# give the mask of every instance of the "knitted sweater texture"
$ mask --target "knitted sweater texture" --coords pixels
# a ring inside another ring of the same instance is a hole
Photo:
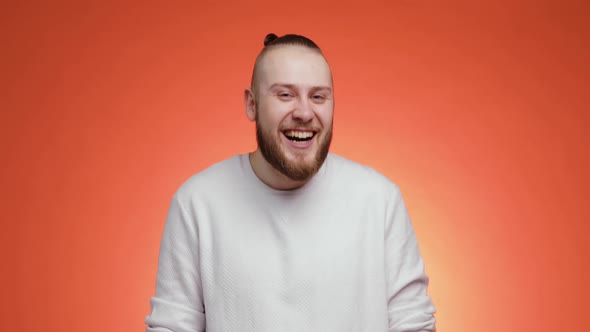
[[[161,243],[155,295],[151,300],[151,313],[146,318],[146,332],[312,332],[370,332],[433,331],[435,326],[434,307],[427,293],[428,281],[414,232],[398,187],[377,171],[330,153],[321,169],[306,185],[296,190],[284,191],[274,190],[263,184],[254,174],[247,155],[239,155],[219,163],[192,177],[180,187],[172,200]]]

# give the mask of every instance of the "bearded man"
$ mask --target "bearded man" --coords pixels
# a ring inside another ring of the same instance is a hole
[[[329,152],[334,112],[334,90],[331,70],[319,47],[308,38],[297,35],[276,36],[270,33],[265,39],[265,46],[256,60],[251,85],[243,94],[247,118],[256,123],[257,151],[225,160],[191,177],[175,194],[169,212],[161,244],[155,296],[151,300],[151,313],[146,319],[146,332],[220,332],[249,331],[254,332],[313,331],[324,332],[435,331],[434,307],[427,293],[428,281],[414,232],[398,187],[376,171]]]

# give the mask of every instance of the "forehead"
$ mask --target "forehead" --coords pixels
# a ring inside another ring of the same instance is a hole
[[[329,65],[321,53],[315,50],[302,46],[278,46],[267,51],[263,56],[259,64],[259,76],[261,88],[268,88],[272,85],[278,83],[289,84],[302,87],[325,86],[332,87],[332,77]]]

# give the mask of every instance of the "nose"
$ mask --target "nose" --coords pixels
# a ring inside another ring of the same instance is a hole
[[[293,118],[302,122],[308,122],[310,121],[314,118],[315,114],[313,110],[313,107],[310,101],[306,98],[301,98],[298,103],[297,103],[295,108],[292,113]]]

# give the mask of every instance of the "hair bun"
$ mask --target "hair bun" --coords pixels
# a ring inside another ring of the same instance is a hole
[[[264,40],[264,46],[266,46],[272,42],[273,41],[277,39],[278,37],[277,35],[273,33],[268,33],[270,34],[267,34]]]

